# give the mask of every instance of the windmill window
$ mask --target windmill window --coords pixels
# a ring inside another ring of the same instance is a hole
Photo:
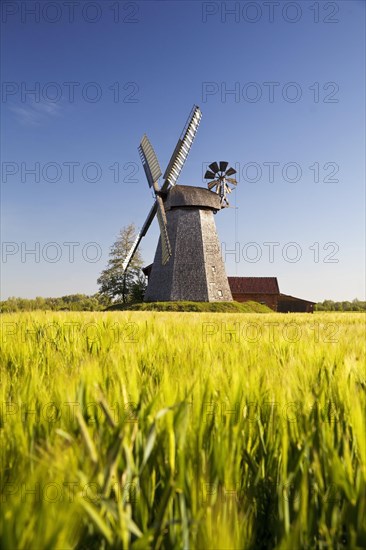
[[[215,266],[212,266],[212,272],[216,272],[216,270]]]
[[[221,297],[223,296],[222,290],[218,290],[218,296]]]

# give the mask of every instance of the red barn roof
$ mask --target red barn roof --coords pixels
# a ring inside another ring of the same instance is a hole
[[[278,282],[276,277],[228,277],[228,280],[231,291],[234,294],[279,294],[279,289]]]
[[[283,300],[294,301],[298,301],[305,302],[311,304],[316,304],[316,302],[311,301],[295,297],[294,297],[290,295],[286,295],[281,293],[280,295],[280,299]]]

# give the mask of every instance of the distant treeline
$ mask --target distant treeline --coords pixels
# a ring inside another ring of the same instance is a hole
[[[347,301],[337,302],[330,300],[325,300],[316,304],[314,308],[317,311],[366,311],[366,301],[359,301],[357,298],[352,301]]]
[[[12,297],[7,300],[0,302],[0,313],[6,313],[24,311],[46,310],[57,311],[100,311],[111,305],[112,301],[106,297],[98,293],[90,296],[82,294],[77,294],[65,296],[57,298],[48,298],[38,297],[34,299],[17,298]],[[366,302],[355,299],[351,301],[336,302],[331,300],[326,300],[316,304],[314,309],[317,311],[366,311]]]
[[[95,294],[90,296],[82,294],[75,294],[56,298],[49,298],[37,297],[34,299],[30,299],[11,297],[9,299],[0,302],[0,312],[3,313],[23,311],[48,310],[55,311],[94,311],[103,310],[112,303],[108,298],[99,294]]]

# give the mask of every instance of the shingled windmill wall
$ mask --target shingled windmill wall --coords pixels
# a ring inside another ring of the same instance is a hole
[[[214,211],[220,210],[220,198],[214,193],[201,187],[175,186],[170,192],[165,202],[169,238],[172,250],[172,256],[166,266],[161,263],[162,252],[160,238],[150,275],[148,287],[145,296],[145,301],[233,301],[221,254],[214,218]]]

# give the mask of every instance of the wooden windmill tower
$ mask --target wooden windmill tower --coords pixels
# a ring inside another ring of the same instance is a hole
[[[147,232],[156,214],[159,222],[160,236],[145,295],[145,301],[231,301],[232,297],[221,255],[221,251],[213,214],[229,205],[226,196],[231,190],[228,181],[236,186],[236,181],[228,177],[236,172],[233,168],[227,170],[228,162],[212,163],[204,178],[213,180],[208,184],[209,189],[198,187],[175,185],[187,157],[202,116],[200,108],[194,105],[163,177],[164,181],[160,189],[158,181],[162,173],[155,153],[146,135],[142,139],[139,148],[140,157],[150,186],[154,189],[155,201],[142,228],[128,254],[123,265],[123,270],[127,268],[142,238]]]

